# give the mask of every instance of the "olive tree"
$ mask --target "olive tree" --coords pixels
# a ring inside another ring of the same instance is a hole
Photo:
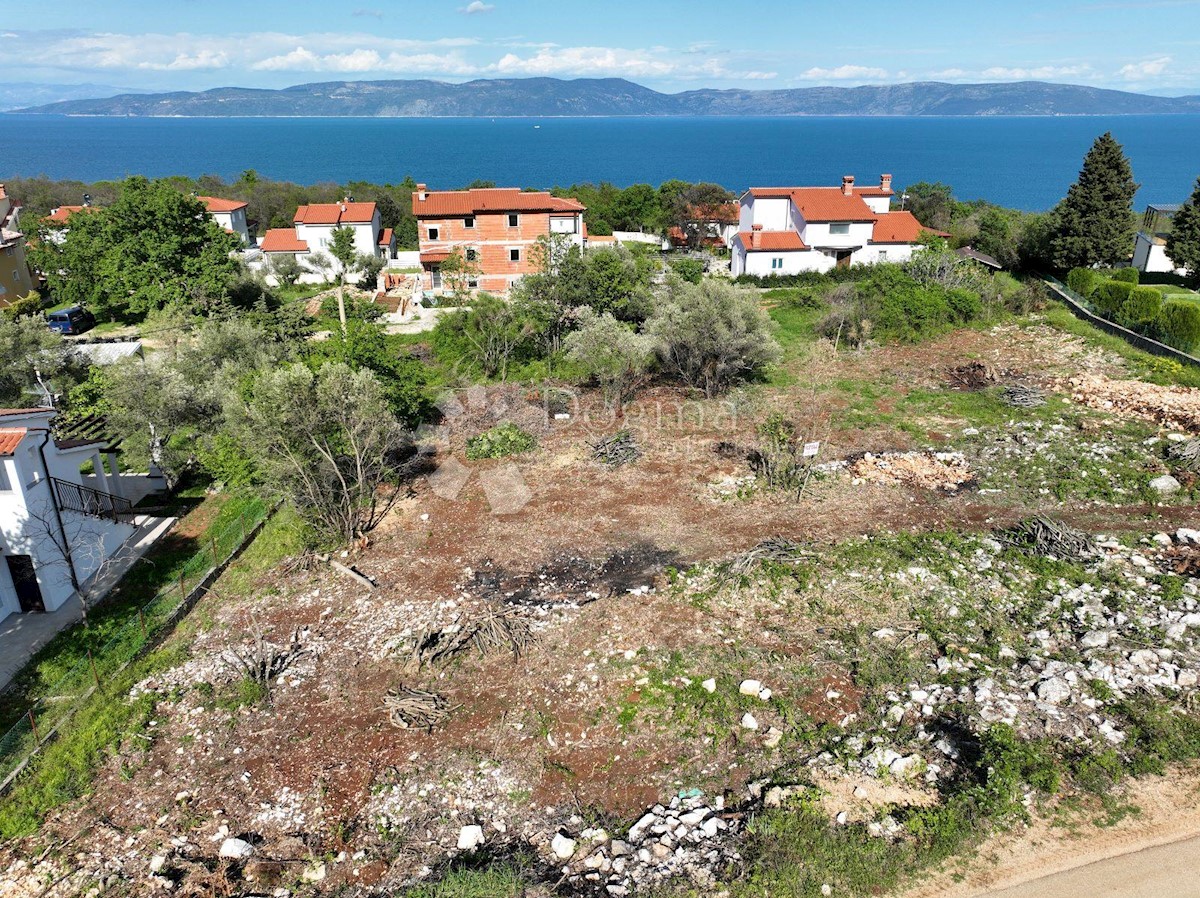
[[[566,337],[565,345],[568,358],[579,363],[587,374],[599,382],[608,402],[620,408],[641,383],[654,360],[655,342],[652,336],[637,333],[607,312],[598,315],[590,309],[580,310],[577,329]]]

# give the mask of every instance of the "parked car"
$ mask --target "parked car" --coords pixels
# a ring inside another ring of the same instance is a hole
[[[49,328],[65,335],[74,335],[83,333],[95,327],[96,321],[93,314],[80,306],[74,306],[58,310],[47,313],[47,321]]]

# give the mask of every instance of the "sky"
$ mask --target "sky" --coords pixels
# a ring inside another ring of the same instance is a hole
[[[1006,0],[1002,2],[906,2],[798,0],[783,2],[692,0],[424,0],[56,0],[52,3],[6,2],[0,18],[0,82],[93,83],[143,90],[197,90],[223,86],[279,87],[312,81],[423,78],[460,82],[478,78],[527,77],[621,77],[668,92],[707,87],[779,88],[894,83],[925,80],[958,82],[1044,80],[1164,94],[1200,93],[1200,0]]]

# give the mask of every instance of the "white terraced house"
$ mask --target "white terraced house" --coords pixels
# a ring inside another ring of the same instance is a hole
[[[51,425],[57,413],[51,408],[0,409],[0,563],[0,620],[12,613],[54,612],[76,594],[75,584],[87,584],[90,578],[101,575],[109,560],[144,535],[143,527],[160,519],[133,513],[131,501],[160,486],[161,478],[119,474],[115,458],[118,448],[100,434],[81,431],[56,436]],[[91,473],[81,471],[90,461]]]
[[[244,245],[250,245],[251,240],[248,228],[246,213],[248,203],[241,201],[208,196],[200,196],[196,198],[204,204],[207,210],[217,224],[240,239]]]
[[[892,209],[892,175],[883,174],[878,185],[856,187],[854,176],[845,176],[841,187],[753,187],[740,197],[738,234],[732,240],[732,275],[793,275],[804,271],[826,271],[835,267],[909,259],[924,233],[943,234],[926,230],[911,212]]]
[[[386,262],[396,257],[394,230],[382,228],[380,212],[374,202],[356,202],[348,199],[340,203],[311,204],[299,207],[294,215],[293,228],[268,229],[259,246],[266,255],[283,254],[293,255],[302,265],[315,253],[328,255],[334,229],[349,227],[354,233],[356,251],[361,255],[377,255]]]

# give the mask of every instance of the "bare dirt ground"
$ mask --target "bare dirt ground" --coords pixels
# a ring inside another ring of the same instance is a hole
[[[791,634],[763,630],[752,608],[702,609],[674,599],[664,587],[673,570],[747,549],[769,536],[823,542],[885,531],[953,527],[981,532],[1034,511],[967,490],[930,489],[921,478],[877,483],[832,476],[816,483],[799,504],[761,495],[729,495],[749,475],[744,460],[715,451],[721,441],[745,441],[767,409],[779,409],[822,430],[828,458],[921,448],[970,422],[927,421],[928,440],[890,426],[839,428],[848,398],[834,383],[881,380],[900,389],[946,389],[946,370],[971,358],[1020,370],[1042,383],[1084,371],[1119,379],[1127,374],[1119,361],[1047,327],[959,332],[924,345],[812,358],[794,368],[795,385],[768,390],[755,404],[692,402],[671,389],[651,389],[616,418],[588,394],[566,420],[544,420],[540,396],[508,388],[469,391],[439,437],[442,479],[419,480],[354,563],[380,583],[373,592],[320,568],[279,568],[262,577],[252,598],[204,600],[192,616],[205,622],[190,646],[191,661],[142,685],[166,697],[146,739],[105,763],[90,797],[53,815],[36,838],[0,849],[0,867],[68,839],[81,867],[93,863],[144,884],[153,857],[174,851],[187,870],[185,893],[203,894],[228,887],[212,859],[223,839],[243,835],[258,841],[260,856],[237,889],[269,890],[294,881],[324,856],[340,860],[319,873],[324,886],[392,888],[428,872],[431,859],[451,853],[463,825],[477,823],[508,838],[532,837],[539,820],[558,814],[600,820],[628,819],[686,785],[720,794],[769,771],[779,760],[765,736],[778,721],[764,713],[758,732],[731,730],[716,744],[690,742],[676,729],[626,731],[620,714],[653,699],[646,682],[672,654],[707,645],[728,653],[753,648],[742,675],[770,679],[766,659],[805,652],[803,620]],[[526,608],[537,638],[523,655],[463,656],[453,671],[406,668],[413,642],[425,627],[446,627],[495,600]],[[252,625],[281,638],[304,627],[308,653],[280,679],[271,706],[228,701],[237,683],[221,656],[241,644]],[[1185,524],[1194,508],[1053,504],[1056,514],[1104,532]],[[438,691],[456,711],[433,732],[389,726],[383,696],[402,685]],[[539,434],[539,450],[516,460],[467,461],[464,440],[500,420],[515,420]],[[844,671],[826,668],[793,688],[811,690],[810,717],[835,723],[853,709],[854,691]],[[625,426],[633,430],[644,454],[638,462],[612,471],[588,458],[587,442]],[[44,883],[10,876],[4,895],[37,895]],[[1186,807],[1195,794],[1162,787],[1162,806]]]
[[[1193,766],[1174,769],[1168,776],[1147,778],[1129,786],[1122,798],[1134,810],[1112,826],[1101,826],[1085,813],[1078,812],[1058,818],[1042,818],[1019,831],[997,835],[982,846],[975,857],[903,894],[902,898],[1049,898],[1083,895],[1102,896],[1162,896],[1166,898],[1186,898],[1200,894],[1194,873],[1200,856],[1200,771]]]

